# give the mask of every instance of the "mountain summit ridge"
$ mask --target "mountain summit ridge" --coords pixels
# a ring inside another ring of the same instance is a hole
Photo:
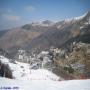
[[[12,54],[12,55],[16,53],[17,49],[21,48],[23,49],[30,50],[32,50],[30,51],[35,50],[39,52],[40,51],[45,50],[51,47],[52,46],[57,47],[61,47],[67,43],[68,42],[70,43],[72,41],[85,41],[83,42],[87,41],[86,38],[88,38],[88,43],[90,39],[90,11],[89,11],[83,15],[83,16],[72,19],[68,23],[68,19],[66,22],[66,20],[55,22],[54,22],[47,20],[43,21],[39,23],[37,22],[36,24],[34,23],[24,25],[18,28],[16,28],[13,30],[9,30],[3,34],[0,38],[0,48],[4,49],[5,50],[11,54]]]

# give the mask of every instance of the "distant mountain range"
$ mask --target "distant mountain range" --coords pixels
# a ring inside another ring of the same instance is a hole
[[[7,52],[13,57],[17,51],[17,50],[22,48],[22,49],[34,51],[39,52],[43,50],[46,50],[50,48],[51,46],[56,47],[64,47],[70,43],[75,41],[76,42],[82,41],[82,42],[86,43],[90,43],[90,11],[86,13],[83,16],[77,17],[71,19],[67,19],[59,22],[53,22],[48,20],[41,22],[33,22],[29,24],[27,24],[21,27],[19,27],[12,29],[4,31],[0,31],[0,48],[6,51]]]

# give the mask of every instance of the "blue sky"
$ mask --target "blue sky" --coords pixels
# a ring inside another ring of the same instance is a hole
[[[82,15],[86,12],[90,10],[90,0],[0,0],[0,30],[6,29],[19,26],[23,25],[27,23],[29,23],[33,21],[41,21],[45,20],[60,21],[67,18],[71,18],[76,17]]]

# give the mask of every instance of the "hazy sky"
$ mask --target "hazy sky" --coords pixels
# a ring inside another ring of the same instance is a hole
[[[71,18],[82,15],[89,10],[90,10],[90,0],[0,0],[0,30],[6,29],[14,27],[23,25],[24,24],[29,23],[33,21],[39,21],[46,20],[59,21],[67,18]]]

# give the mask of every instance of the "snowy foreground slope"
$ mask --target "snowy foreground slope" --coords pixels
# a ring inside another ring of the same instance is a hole
[[[15,63],[12,63],[8,61],[10,60],[2,56],[0,58],[1,63],[4,64],[8,64],[8,65],[12,72],[13,76],[14,79],[9,79],[4,77],[0,77],[0,90],[90,90],[90,79],[84,80],[73,80],[63,81],[58,81],[63,79],[52,73],[52,72],[45,69],[41,69],[33,70],[35,69],[30,69],[30,65],[26,63],[16,62],[15,60]]]
[[[90,80],[89,79],[87,80],[77,80],[63,81],[59,81],[45,80],[12,80],[5,78],[0,78],[0,90],[90,90]],[[4,89],[6,88],[11,88],[9,89]]]
[[[8,65],[11,71],[12,71],[12,75],[14,79],[21,80],[50,80],[59,81],[57,80],[62,79],[60,78],[56,75],[50,71],[45,69],[35,69],[37,70],[33,69],[30,69],[31,66],[29,65],[31,64],[19,62],[15,61],[15,63],[12,63],[8,61],[10,60],[2,56],[0,56],[0,60],[2,64],[4,64]]]

